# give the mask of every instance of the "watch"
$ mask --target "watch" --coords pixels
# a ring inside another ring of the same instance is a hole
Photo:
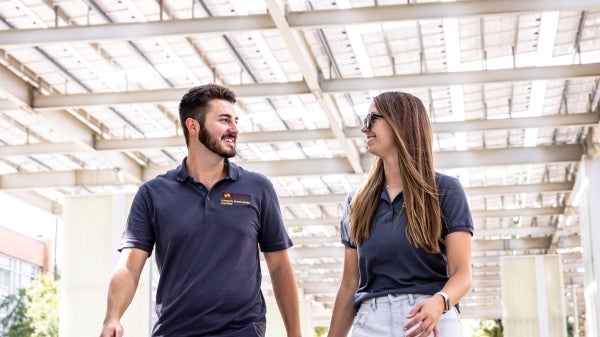
[[[443,297],[444,301],[444,309],[443,313],[445,313],[449,311],[452,306],[451,304],[451,300],[448,294],[447,294],[444,292],[440,291],[434,294],[434,296],[439,295]]]

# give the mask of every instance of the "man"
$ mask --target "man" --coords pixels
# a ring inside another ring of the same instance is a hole
[[[261,289],[259,250],[263,252],[272,282],[275,296],[289,337],[300,336],[299,305],[295,278],[287,250],[293,245],[284,227],[276,194],[270,181],[262,175],[247,171],[228,160],[236,155],[236,142],[238,135],[237,116],[233,106],[236,101],[235,94],[227,88],[212,83],[192,88],[180,99],[179,112],[188,152],[181,165],[143,184],[137,192],[132,204],[123,238],[119,246],[121,258],[109,284],[107,311],[100,337],[119,337],[124,334],[120,320],[133,298],[143,266],[154,248],[160,275],[156,296],[156,311],[158,318],[152,333],[153,337],[219,336],[224,337],[264,337],[266,308]]]

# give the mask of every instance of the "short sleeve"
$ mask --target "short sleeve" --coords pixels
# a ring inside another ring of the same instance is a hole
[[[453,177],[447,176],[443,176],[438,183],[438,190],[440,198],[440,204],[442,212],[442,220],[443,224],[442,235],[444,237],[450,233],[461,231],[465,231],[473,234],[474,230],[472,215],[469,207],[467,198],[463,188],[459,180]]]
[[[292,241],[288,235],[283,221],[278,199],[276,192],[272,184],[268,179],[264,178],[261,182],[263,186],[263,192],[261,198],[260,213],[261,211],[260,220],[259,245],[262,252],[270,252],[284,250],[289,248],[293,245]]]
[[[350,220],[348,216],[349,214],[350,206],[351,202],[356,190],[354,190],[348,194],[345,200],[343,208],[343,214],[340,222],[341,242],[345,246],[356,249],[358,247],[350,241]]]
[[[123,232],[121,240],[118,246],[118,250],[120,251],[125,248],[136,248],[141,249],[147,252],[151,255],[155,241],[155,237],[152,222],[153,207],[152,206],[151,198],[145,185],[142,185],[139,189],[134,197],[127,220],[125,231]]]

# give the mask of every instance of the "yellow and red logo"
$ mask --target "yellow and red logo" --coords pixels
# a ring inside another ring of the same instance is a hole
[[[251,201],[251,196],[247,194],[236,193],[224,192],[221,196],[221,205],[250,205]]]

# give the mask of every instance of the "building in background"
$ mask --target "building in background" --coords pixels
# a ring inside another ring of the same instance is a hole
[[[0,297],[16,292],[19,289],[25,287],[33,280],[43,273],[56,273],[54,266],[53,241],[48,239],[38,239],[29,237],[12,230],[0,226]]]

